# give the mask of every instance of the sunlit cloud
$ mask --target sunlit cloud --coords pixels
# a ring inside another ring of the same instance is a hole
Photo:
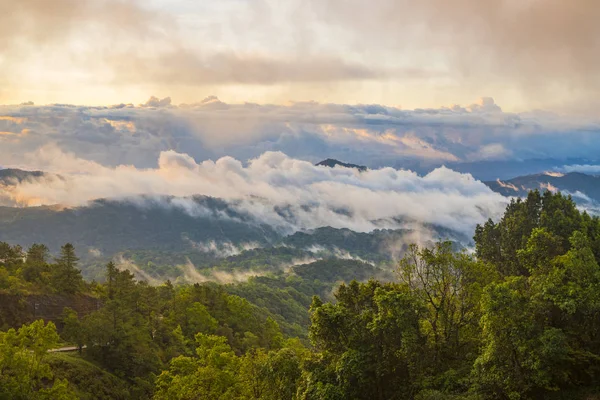
[[[283,3],[272,0],[244,2],[193,2],[117,0],[23,0],[17,1],[3,0],[0,18],[0,48],[3,73],[0,79],[0,102],[70,102],[97,104],[121,100],[140,101],[148,92],[167,93],[179,101],[191,101],[200,91],[216,93],[230,101],[253,101],[281,103],[288,98],[346,103],[371,102],[431,107],[452,101],[464,103],[480,93],[491,93],[509,110],[541,108],[591,114],[598,106],[596,94],[600,88],[599,13],[597,5],[590,0],[504,1],[382,0],[372,4],[357,0],[293,0]],[[495,104],[483,101],[479,106],[491,112]]]
[[[47,205],[82,206],[100,198],[131,202],[140,205],[147,203],[180,208],[192,215],[203,215],[207,212],[190,196],[201,195],[223,199],[236,211],[257,221],[289,232],[326,226],[364,231],[401,228],[414,222],[439,225],[468,235],[478,223],[501,214],[507,200],[470,175],[458,173],[442,166],[421,177],[412,171],[383,168],[361,172],[351,168],[331,168],[292,158],[280,152],[267,152],[252,160],[245,167],[239,160],[229,157],[198,162],[187,154],[170,151],[160,152],[157,168],[137,168],[131,165],[107,167],[93,161],[82,159],[55,146],[47,146],[25,157],[40,170],[61,171],[61,176],[49,175],[35,177],[4,187],[0,193],[13,201],[14,205],[29,206]],[[212,251],[210,244],[196,244],[206,251]],[[164,196],[176,196],[170,200]]]
[[[600,122],[592,118],[577,118],[537,112],[516,113],[504,112],[490,97],[470,105],[410,110],[374,104],[353,105],[310,102],[291,102],[285,105],[275,105],[250,103],[230,104],[210,95],[199,102],[175,105],[169,97],[153,97],[140,104],[121,104],[99,107],[64,105],[36,106],[0,106],[0,132],[0,165],[29,169],[33,167],[24,155],[52,145],[86,160],[90,160],[106,166],[131,165],[142,169],[155,166],[161,152],[171,150],[188,154],[197,160],[215,159],[231,156],[243,161],[257,157],[268,151],[280,151],[292,157],[315,163],[329,157],[370,167],[394,166],[426,173],[442,165],[470,173],[481,179],[510,178],[518,174],[538,172],[566,164],[595,164],[600,153]],[[511,163],[517,168],[507,175],[496,175],[498,169],[483,168],[480,164]],[[542,165],[535,164],[534,160],[548,160]]]

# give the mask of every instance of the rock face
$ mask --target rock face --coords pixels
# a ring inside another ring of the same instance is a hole
[[[76,311],[80,317],[88,314],[99,309],[102,305],[100,300],[90,296],[84,295],[29,295],[25,296],[0,293],[0,330],[4,330],[40,319],[54,322],[57,326],[59,330],[62,328],[61,319],[64,308],[68,307]]]

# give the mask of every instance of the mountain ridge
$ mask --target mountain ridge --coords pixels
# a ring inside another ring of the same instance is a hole
[[[314,165],[319,166],[324,166],[332,168],[339,166],[347,168],[352,168],[357,169],[361,172],[365,172],[368,168],[365,166],[350,163],[346,163],[332,158],[328,158]]]
[[[484,183],[492,190],[504,196],[512,196],[525,197],[530,190],[541,190],[560,191],[571,195],[575,201],[581,204],[592,203],[600,203],[600,176],[591,175],[580,172],[576,172],[562,173],[549,171],[535,174],[520,176],[507,180],[485,181]]]

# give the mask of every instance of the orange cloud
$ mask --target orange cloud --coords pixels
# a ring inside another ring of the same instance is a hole
[[[132,133],[136,133],[136,127],[134,122],[133,121],[129,121],[113,120],[105,118],[104,121],[109,124],[114,128],[120,130],[126,130]]]
[[[16,124],[22,124],[28,119],[21,117],[4,116],[0,116],[0,121],[5,121],[12,122]]]

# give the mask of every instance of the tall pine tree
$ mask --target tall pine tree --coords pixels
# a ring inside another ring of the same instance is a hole
[[[54,288],[57,292],[71,294],[75,293],[79,291],[83,282],[81,274],[81,270],[77,269],[79,258],[76,256],[74,246],[70,242],[61,247],[61,255],[56,260],[52,275],[52,283]]]

